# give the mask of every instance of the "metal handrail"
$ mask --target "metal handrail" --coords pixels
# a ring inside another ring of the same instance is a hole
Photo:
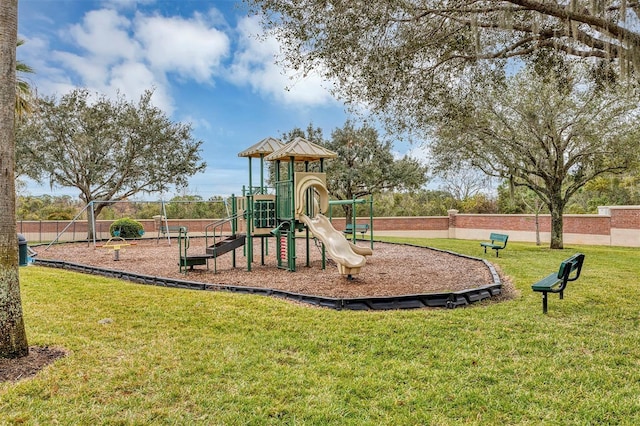
[[[216,230],[220,228],[220,233],[219,237],[222,238],[222,229],[224,225],[233,221],[237,219],[242,216],[237,213],[236,214],[209,224],[204,228],[205,234],[205,246],[209,248],[209,231],[213,226],[213,235],[210,237],[213,238],[213,245],[217,244],[216,243],[216,239],[217,235]]]

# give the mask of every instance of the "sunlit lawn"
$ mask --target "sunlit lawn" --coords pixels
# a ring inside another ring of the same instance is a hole
[[[71,353],[28,381],[0,384],[0,424],[234,424],[397,425],[420,424],[640,424],[640,249],[585,246],[568,247],[563,251],[510,242],[497,260],[492,253],[483,254],[477,241],[402,239],[406,241],[491,259],[511,278],[518,292],[516,299],[499,303],[483,303],[468,308],[373,312],[336,311],[311,307],[268,297],[162,288],[32,266],[21,269],[21,288],[30,344],[65,347]],[[570,284],[563,300],[550,295],[548,316],[542,314],[540,294],[531,292],[531,283],[556,270],[561,260],[579,251],[587,254],[581,279]],[[106,325],[98,322],[107,317],[114,321]]]

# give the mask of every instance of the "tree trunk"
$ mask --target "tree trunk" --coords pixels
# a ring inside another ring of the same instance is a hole
[[[86,211],[87,217],[87,240],[92,241],[94,237],[94,233],[93,232],[96,227],[96,222],[98,216],[104,208],[106,204],[97,203],[90,201],[85,201],[89,206]],[[88,196],[87,199],[91,199]]]
[[[15,78],[17,31],[17,0],[1,0],[0,5],[0,358],[16,358],[28,355],[28,346],[23,318],[20,294],[18,262],[18,243],[16,231],[15,208],[15,138],[14,129],[16,98],[16,82]]]
[[[551,234],[550,249],[563,249],[563,214],[564,204],[560,198],[561,197],[551,197],[551,203],[549,207],[551,216]]]
[[[95,210],[95,206],[94,204],[90,204],[86,211],[87,217],[87,241],[92,241],[94,236],[93,229],[94,231],[95,226],[95,222],[97,214]]]
[[[343,204],[342,206],[346,219],[346,223],[351,223],[353,219],[352,217],[353,207],[352,205],[348,204]]]

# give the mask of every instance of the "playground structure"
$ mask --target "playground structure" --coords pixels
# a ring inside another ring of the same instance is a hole
[[[180,232],[179,237],[181,272],[198,265],[207,265],[212,258],[216,270],[216,257],[231,252],[233,267],[236,267],[236,250],[243,246],[247,264],[247,270],[251,271],[254,255],[254,239],[260,239],[261,262],[264,266],[268,248],[265,239],[276,238],[277,267],[295,273],[297,257],[295,239],[301,233],[306,240],[306,266],[310,266],[309,255],[311,234],[322,243],[322,268],[326,269],[326,252],[337,265],[340,273],[350,279],[366,265],[366,256],[372,255],[373,237],[370,248],[355,245],[355,232],[351,243],[341,232],[335,229],[325,214],[331,210],[324,169],[324,160],[337,157],[336,153],[299,137],[287,144],[273,138],[266,138],[237,155],[249,159],[249,186],[244,188],[241,197],[231,196],[231,216],[207,226],[205,235],[206,241],[206,254],[188,255],[189,237],[186,232]],[[265,161],[272,163],[273,189],[265,186]],[[260,159],[260,183],[257,187],[253,185],[253,159]],[[347,200],[355,205],[366,200]],[[231,229],[230,235],[223,235],[224,228]],[[372,234],[372,220],[369,226]]]
[[[383,244],[377,250],[379,261],[367,264],[367,256],[372,255],[372,248],[355,245],[356,233],[369,233],[373,244],[373,211],[369,207],[370,223],[356,223],[355,207],[352,218],[346,218],[347,229],[339,232],[331,223],[331,207],[343,204],[365,204],[367,199],[329,201],[324,164],[326,158],[335,158],[336,154],[302,139],[297,139],[286,145],[275,139],[268,138],[238,154],[249,159],[249,186],[243,188],[241,196],[227,198],[226,218],[210,223],[208,219],[204,228],[190,224],[189,232],[181,223],[172,222],[170,227],[166,214],[158,215],[154,218],[156,237],[140,241],[140,247],[119,262],[120,270],[113,270],[105,256],[92,256],[84,247],[64,248],[59,254],[43,252],[36,262],[41,264],[121,278],[141,283],[188,289],[217,290],[269,295],[336,309],[398,309],[464,306],[502,293],[502,284],[496,270],[486,261],[445,251],[405,245],[400,249]],[[299,261],[298,252],[306,251],[306,266],[290,277],[272,267],[256,268],[257,274],[239,274],[235,272],[237,250],[243,249],[247,272],[252,270],[254,250],[259,244],[263,266],[269,250],[275,250],[277,268],[295,272]],[[218,260],[223,266],[219,276],[194,270],[197,280],[186,280],[183,274],[199,265],[208,265],[212,261],[216,269]],[[179,249],[179,273],[174,266],[175,258],[162,250],[172,250],[169,237],[170,232],[177,232]],[[327,256],[336,264],[338,273],[316,274],[309,266],[320,263],[325,270]],[[260,159],[260,185],[253,186],[252,161]],[[264,183],[265,161],[271,162],[272,188],[267,188]],[[338,276],[351,279],[360,272],[363,285],[352,285]],[[310,251],[311,236],[322,243],[319,250]],[[111,240],[105,246],[124,246],[126,242]],[[191,242],[202,252],[198,254],[189,253]],[[165,233],[169,244],[159,244],[160,235]],[[63,247],[53,247],[53,252]],[[349,234],[352,242],[343,234]]]

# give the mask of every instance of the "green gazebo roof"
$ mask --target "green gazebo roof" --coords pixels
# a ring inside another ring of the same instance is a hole
[[[245,157],[258,158],[262,156],[266,156],[281,148],[286,145],[281,141],[272,137],[268,137],[248,148],[238,154],[239,157]]]
[[[283,160],[290,161],[293,157],[293,161],[317,161],[326,158],[336,158],[338,154],[319,145],[313,143],[301,137],[297,137],[292,141],[266,156],[265,159],[269,161]]]

